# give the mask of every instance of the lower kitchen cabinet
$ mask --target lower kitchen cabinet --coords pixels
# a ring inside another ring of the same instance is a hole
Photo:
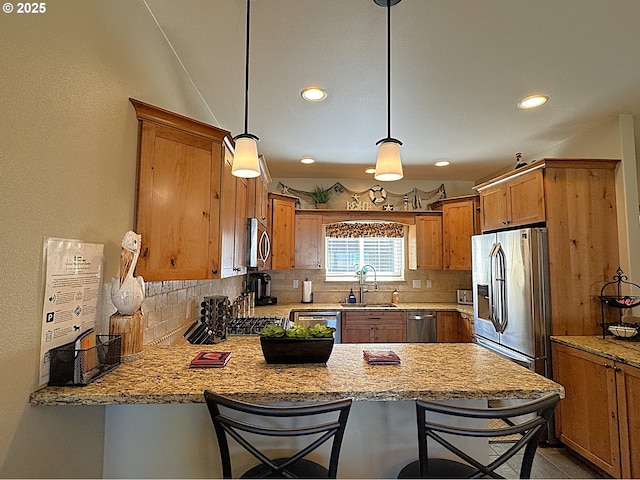
[[[459,313],[456,311],[439,311],[437,314],[437,342],[442,343],[450,343],[459,342]]]
[[[459,336],[458,334],[459,340],[457,341],[464,343],[471,343],[475,342],[474,325],[474,316],[471,314],[459,313]]]
[[[437,342],[444,343],[470,343],[475,342],[474,325],[474,319],[473,315],[462,313],[455,311],[437,311]]]
[[[397,343],[406,341],[406,323],[404,311],[372,311],[342,312],[342,343]]]
[[[566,396],[560,403],[556,411],[556,425],[560,440],[567,446],[612,476],[619,478],[638,478],[640,474],[640,369],[577,349],[557,344],[553,344],[553,362],[554,380],[565,387]]]

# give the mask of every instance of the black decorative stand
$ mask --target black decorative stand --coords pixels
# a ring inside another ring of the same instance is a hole
[[[623,322],[624,312],[625,309],[633,308],[640,305],[640,285],[630,282],[628,278],[619,266],[612,281],[605,283],[601,289],[600,295],[602,318],[602,330],[604,339],[608,331],[619,338],[628,339],[639,336],[640,328],[637,323]],[[618,309],[618,314],[619,318],[618,322],[607,322],[605,314],[605,306]],[[628,291],[630,294],[623,294],[623,291]]]

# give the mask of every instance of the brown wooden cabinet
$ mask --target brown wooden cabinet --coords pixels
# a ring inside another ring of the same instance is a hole
[[[271,178],[264,156],[259,155],[260,165],[260,170],[261,174],[257,177],[253,178],[247,180],[249,196],[248,199],[248,212],[249,216],[256,218],[264,227],[268,227],[269,219],[269,209],[268,186],[271,181]]]
[[[247,209],[248,187],[247,179],[236,177],[232,175],[233,156],[231,150],[225,146],[225,156],[222,171],[222,177],[220,211],[220,244],[222,277],[224,278],[236,275],[241,275],[247,272],[246,258]]]
[[[437,342],[446,343],[471,343],[475,342],[474,325],[474,320],[473,315],[462,313],[455,311],[437,311]]]
[[[322,217],[318,215],[314,215],[296,214],[295,219],[295,269],[319,269],[323,268],[323,234]]]
[[[471,314],[459,313],[459,342],[466,343],[475,343],[474,322],[474,316]]]
[[[142,237],[142,251],[136,267],[136,275],[141,275],[148,281],[220,278],[219,229],[220,175],[223,152],[223,141],[229,132],[132,99],[139,122],[138,179],[134,227]]]
[[[472,197],[462,197],[458,199],[454,198],[442,202],[443,257],[443,268],[446,270],[472,270],[472,244],[471,237],[477,232],[477,212],[478,196]]]
[[[545,221],[543,174],[541,169],[524,171],[520,174],[516,173],[500,182],[494,183],[480,190],[481,214],[481,225],[482,231],[489,231],[518,226],[537,223]]]
[[[274,270],[289,270],[295,268],[295,207],[297,199],[296,197],[289,196],[271,192],[269,196],[271,204],[271,268]]]
[[[596,355],[563,345],[553,344],[553,360],[554,380],[564,386],[566,396],[560,403],[556,411],[557,431],[560,439],[563,443],[606,472],[617,478],[639,478],[640,471],[640,369]]]
[[[350,311],[342,313],[342,339],[343,343],[397,343],[406,341],[406,323],[404,311],[370,310],[365,311]]]
[[[443,246],[442,223],[442,215],[439,213],[428,215],[415,215],[415,226],[410,226],[409,230],[410,246],[410,263],[409,268],[421,270],[442,270],[443,266]]]
[[[498,223],[488,218],[497,218],[489,212],[501,210],[490,206],[497,202],[491,199],[494,189],[502,185],[510,185],[508,210],[512,213],[510,227],[523,222],[530,224],[544,220],[547,229],[552,335],[601,335],[601,328],[597,319],[601,319],[600,288],[605,282],[610,281],[619,265],[615,181],[615,170],[619,160],[577,159],[543,159],[474,187],[480,193],[485,230],[493,230]]]
[[[460,320],[459,313],[455,311],[437,311],[437,342],[442,343],[454,343],[459,342],[459,324]]]

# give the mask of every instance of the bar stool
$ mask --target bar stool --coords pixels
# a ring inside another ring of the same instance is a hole
[[[524,448],[524,453],[520,471],[520,478],[530,478],[532,463],[539,442],[559,400],[558,394],[553,394],[515,406],[492,408],[473,408],[416,400],[419,459],[407,465],[400,472],[397,478],[477,478],[485,476],[496,478],[504,478],[494,471]],[[453,444],[440,434],[450,434],[455,436],[484,438],[495,437],[503,437],[518,434],[522,436],[501,455],[486,466]],[[447,424],[446,419],[459,419],[459,417],[474,419],[499,419],[504,421],[504,427],[472,428]],[[465,462],[436,458],[428,458],[427,438],[432,439],[453,453]],[[437,422],[427,419],[429,413],[437,413],[443,415]]]
[[[234,400],[207,390],[204,394],[217,437],[221,458],[223,478],[232,478],[231,460],[228,439],[230,437],[262,463],[244,472],[240,478],[270,477],[275,478],[336,478],[339,456],[347,420],[352,403],[351,399],[305,405],[287,406],[274,406],[260,405]],[[288,457],[272,459],[249,441],[251,434],[269,437],[308,437],[308,445]],[[283,427],[266,426],[260,423],[260,418],[277,417],[281,418],[304,417],[312,424],[303,426]],[[326,442],[332,442],[328,466],[326,467],[304,458]]]

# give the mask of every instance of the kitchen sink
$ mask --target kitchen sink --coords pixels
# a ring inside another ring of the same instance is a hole
[[[343,302],[339,303],[344,307],[355,308],[362,308],[366,307],[373,308],[380,308],[385,307],[383,308],[392,307],[397,307],[397,305],[392,303],[381,303],[377,304],[371,303],[341,303]]]

